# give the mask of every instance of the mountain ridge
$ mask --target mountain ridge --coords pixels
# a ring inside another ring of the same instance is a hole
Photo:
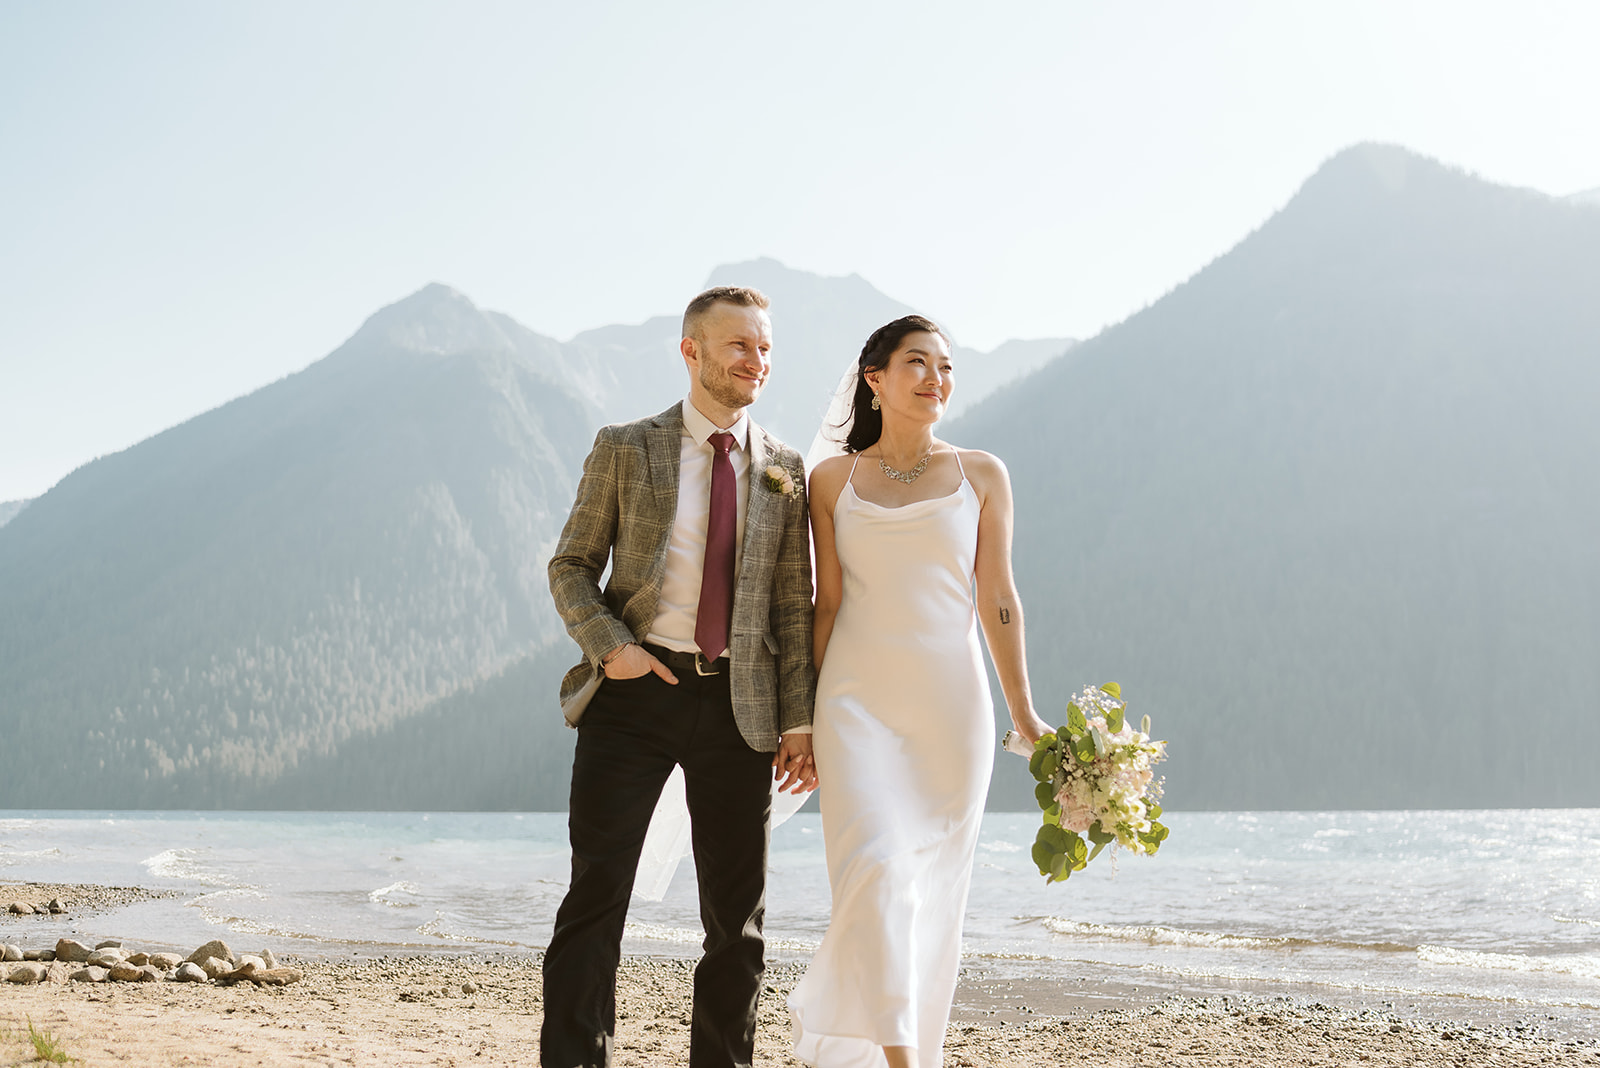
[[[1600,285],[1600,217],[1535,193],[1493,185],[1415,154],[1358,146],[1330,159],[1276,215],[1165,297],[958,420],[950,434],[1005,457],[1017,486],[1017,571],[1031,621],[1054,640],[1036,646],[1036,692],[1068,693],[1091,681],[1115,677],[1173,744],[1169,795],[1175,808],[1338,807],[1484,807],[1597,803],[1570,742],[1600,740],[1578,711],[1600,698],[1600,681],[1574,649],[1600,636],[1589,597],[1600,592],[1600,572],[1581,532],[1596,523],[1598,441],[1582,413],[1600,391],[1600,372],[1584,354],[1600,346],[1600,317],[1586,295]],[[1541,679],[1548,730],[1569,740],[1496,745],[1498,710],[1517,706],[1517,679]],[[1070,424],[1051,408],[1052,397],[1073,397]],[[1356,686],[1370,698],[1353,708],[1340,697]],[[1561,774],[1531,775],[1537,760]]]

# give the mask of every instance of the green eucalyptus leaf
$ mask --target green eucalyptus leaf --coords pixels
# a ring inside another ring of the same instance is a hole
[[[1036,840],[1045,844],[1055,853],[1064,853],[1068,847],[1071,832],[1064,830],[1057,825],[1043,827],[1037,832]]]
[[[1051,859],[1049,874],[1051,882],[1065,881],[1070,875],[1072,869],[1069,864],[1067,856],[1057,855]]]
[[[1097,821],[1090,826],[1087,837],[1098,846],[1102,846],[1115,840],[1115,834],[1104,829],[1101,822]]]
[[[1098,856],[1108,843],[1107,841],[1097,841],[1093,848],[1088,855],[1088,861],[1092,861]]]
[[[1114,699],[1121,700],[1121,688],[1119,684],[1115,682],[1109,682],[1098,687],[1104,692],[1109,695]]]
[[[1147,815],[1152,821],[1158,818],[1162,814],[1162,809],[1160,805],[1152,802],[1147,805]]]
[[[1088,764],[1094,762],[1097,752],[1095,738],[1091,732],[1079,736],[1074,739],[1072,753],[1080,763]]]
[[[1125,717],[1122,709],[1118,708],[1109,711],[1106,715],[1106,723],[1109,730],[1113,733],[1121,730],[1125,722]]]
[[[1043,841],[1036,841],[1032,847],[1031,856],[1041,875],[1049,876],[1051,861],[1056,855]]]
[[[1051,782],[1037,782],[1035,789],[1036,802],[1042,810],[1048,810],[1055,802]]]
[[[1087,730],[1087,720],[1082,710],[1075,703],[1068,706],[1068,715],[1067,730],[1074,739]]]
[[[1027,769],[1039,782],[1050,782],[1051,775],[1056,774],[1056,752],[1051,748],[1039,747],[1027,760]]]
[[[1067,861],[1074,870],[1080,870],[1086,866],[1088,857],[1088,847],[1083,838],[1074,832],[1067,831],[1068,841],[1066,848],[1062,851]]]

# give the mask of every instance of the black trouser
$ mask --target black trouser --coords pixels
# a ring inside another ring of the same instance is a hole
[[[541,1035],[541,1064],[546,1068],[609,1066],[615,1025],[616,974],[627,907],[644,837],[661,789],[676,763],[684,767],[706,951],[695,971],[690,1053],[692,1068],[733,1068],[752,1064],[757,1001],[764,964],[762,935],[770,810],[771,756],[750,749],[733,719],[728,674],[706,677],[679,670],[677,686],[654,676],[602,682],[579,726],[569,806],[572,876],[544,961],[544,1018]]]

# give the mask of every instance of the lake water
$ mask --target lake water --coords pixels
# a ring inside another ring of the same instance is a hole
[[[1168,994],[1281,993],[1339,1004],[1418,1010],[1430,1014],[1506,1022],[1525,1018],[1567,1035],[1600,1038],[1600,810],[1167,814],[1173,835],[1154,858],[1104,856],[1065,884],[1044,885],[1027,856],[1038,816],[992,812],[985,817],[967,922],[965,952],[969,976],[1009,980],[1111,1005]],[[307,955],[543,948],[568,877],[565,814],[113,813],[0,811],[0,880],[141,885],[179,894],[49,928],[189,949],[213,937]],[[818,815],[800,814],[774,832],[767,929],[771,957],[803,960],[820,941],[830,907]],[[700,937],[692,864],[684,863],[663,901],[632,903],[626,952],[696,956]]]

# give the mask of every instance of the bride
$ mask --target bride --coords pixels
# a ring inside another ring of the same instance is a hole
[[[991,698],[976,635],[980,622],[1016,729],[1031,742],[1050,729],[1033,710],[1025,665],[1022,613],[1011,568],[1012,500],[1007,470],[992,454],[950,446],[932,434],[950,399],[954,374],[948,339],[936,323],[909,315],[877,329],[867,341],[854,370],[843,455],[824,460],[812,470],[810,490],[817,582],[813,653],[819,672],[814,725],[814,748],[832,901],[831,926],[790,1002],[798,1058],[823,1068],[932,1068],[939,1065],[959,965],[963,917],[994,747]]]

